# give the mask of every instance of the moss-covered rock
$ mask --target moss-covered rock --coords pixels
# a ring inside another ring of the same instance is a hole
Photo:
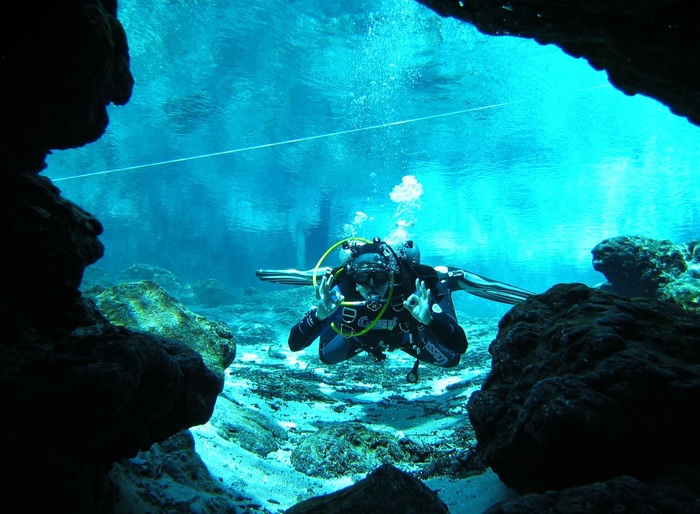
[[[237,404],[221,395],[217,401],[214,413],[209,423],[216,428],[219,435],[223,438],[238,445],[247,450],[263,457],[279,448],[278,441],[287,440],[288,436],[284,428],[263,413]]]
[[[700,239],[678,244],[665,240],[657,240],[640,236],[619,236],[604,240],[593,248],[593,268],[605,275],[607,282],[598,287],[629,298],[640,297],[671,301],[688,310],[700,311]]]
[[[235,335],[237,344],[244,345],[248,345],[274,343],[277,338],[277,331],[272,327],[266,324],[254,321],[241,321],[235,328]]]
[[[136,330],[146,331],[180,341],[199,353],[209,369],[221,374],[234,361],[236,348],[233,336],[229,328],[225,323],[212,321],[189,310],[152,280],[119,284],[107,289],[96,291],[93,298],[100,310],[113,324]]]
[[[192,301],[197,304],[208,308],[237,303],[239,299],[239,295],[235,292],[227,288],[216,279],[205,279],[190,285],[192,297]]]
[[[147,264],[135,264],[120,273],[117,277],[117,282],[128,282],[151,281],[156,283],[163,288],[170,294],[182,300],[191,293],[187,292],[187,287],[183,286],[175,275],[170,270]]]
[[[359,423],[336,424],[320,429],[299,443],[291,455],[291,462],[296,470],[311,476],[330,478],[352,474],[364,474],[384,463],[396,464],[406,459],[406,455],[396,437],[389,432],[372,430]]]

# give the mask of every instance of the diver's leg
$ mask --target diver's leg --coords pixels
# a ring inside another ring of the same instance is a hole
[[[452,324],[456,331],[449,337],[438,338],[431,331],[429,326],[424,327],[421,333],[425,342],[429,340],[433,342],[435,348],[443,348],[454,354],[462,354],[466,352],[468,345],[466,334],[462,337],[463,329],[458,322],[448,283],[440,282],[437,286],[442,298],[437,304],[442,312],[443,320],[448,321]]]
[[[466,270],[445,266],[436,266],[435,268],[440,279],[440,283],[446,284],[450,291],[456,291],[461,290],[486,299],[494,301],[513,305],[524,301],[535,293],[526,290],[513,285],[491,279]]]
[[[442,311],[445,312],[457,320],[456,314],[452,298],[452,291],[451,284],[446,281],[442,281],[437,284],[438,291],[442,294],[442,298],[438,304]]]
[[[322,362],[326,364],[335,364],[353,358],[363,350],[357,341],[355,337],[347,337],[336,333],[332,332],[321,336],[319,344],[319,357]]]
[[[461,359],[461,355],[454,352],[446,348],[428,341],[425,346],[418,351],[418,349],[411,347],[403,347],[401,350],[423,362],[433,365],[445,368],[449,368],[457,366]]]
[[[458,365],[461,359],[461,355],[453,351],[438,343],[424,331],[421,331],[423,339],[419,344],[406,343],[402,346],[401,350],[423,362],[441,367],[448,368],[453,367]]]

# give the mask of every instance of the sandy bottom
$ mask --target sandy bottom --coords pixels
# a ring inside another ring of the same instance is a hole
[[[361,355],[350,361],[333,366],[326,366],[320,363],[316,354],[316,343],[304,351],[294,353],[287,351],[283,333],[271,344],[239,346],[236,359],[227,371],[223,396],[240,405],[259,412],[287,430],[288,438],[280,442],[279,449],[264,456],[257,455],[219,436],[215,427],[210,423],[192,428],[198,453],[216,479],[239,494],[240,507],[260,512],[279,513],[307,498],[337,491],[365,477],[367,473],[330,479],[308,476],[294,469],[290,461],[292,451],[303,438],[327,424],[358,421],[373,429],[386,430],[424,445],[433,445],[436,454],[452,455],[475,444],[466,411],[468,396],[480,387],[490,365],[487,347],[495,335],[497,319],[472,320],[466,327],[471,346],[461,365],[447,370],[422,364],[420,368],[421,380],[416,384],[407,383],[405,376],[415,362],[411,357],[399,351],[389,354],[387,360],[378,364]],[[514,492],[503,485],[495,474],[488,470],[483,474],[460,478],[435,473],[423,481],[446,503],[453,514],[480,513],[490,505],[517,496]]]

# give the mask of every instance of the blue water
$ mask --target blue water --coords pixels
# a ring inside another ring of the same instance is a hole
[[[167,268],[187,282],[215,277],[228,286],[284,287],[258,282],[253,270],[260,268],[312,268],[327,247],[349,235],[415,239],[427,264],[449,264],[539,292],[558,282],[599,283],[604,277],[592,270],[590,250],[604,238],[631,233],[680,242],[700,237],[700,193],[699,188],[700,130],[652,98],[626,96],[609,85],[605,74],[555,48],[515,37],[486,37],[465,23],[442,18],[412,0],[355,1],[183,2],[121,1],[119,16],[126,29],[136,83],[132,99],[126,106],[109,108],[111,122],[103,139],[84,148],[57,152],[49,157],[47,174],[67,197],[97,216],[105,225],[106,256],[96,265],[114,274],[138,262]],[[492,302],[475,298],[472,311],[488,313]]]

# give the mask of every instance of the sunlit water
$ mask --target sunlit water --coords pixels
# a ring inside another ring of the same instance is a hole
[[[110,108],[111,123],[104,138],[84,148],[59,152],[49,158],[46,172],[67,196],[99,218],[105,226],[106,255],[97,265],[115,273],[137,262],[166,267],[187,281],[215,277],[230,286],[280,287],[258,282],[255,268],[311,268],[330,245],[350,235],[412,238],[419,243],[424,263],[453,265],[539,292],[558,282],[599,283],[604,277],[592,270],[590,249],[605,238],[629,233],[681,242],[700,237],[700,194],[697,190],[700,130],[653,99],[626,96],[608,85],[606,75],[554,48],[515,38],[488,38],[465,23],[442,18],[411,0],[375,2],[267,2],[263,7],[230,1],[177,4],[136,0],[120,3],[120,18],[127,29],[136,84],[130,104]],[[496,308],[475,298],[473,310]]]

